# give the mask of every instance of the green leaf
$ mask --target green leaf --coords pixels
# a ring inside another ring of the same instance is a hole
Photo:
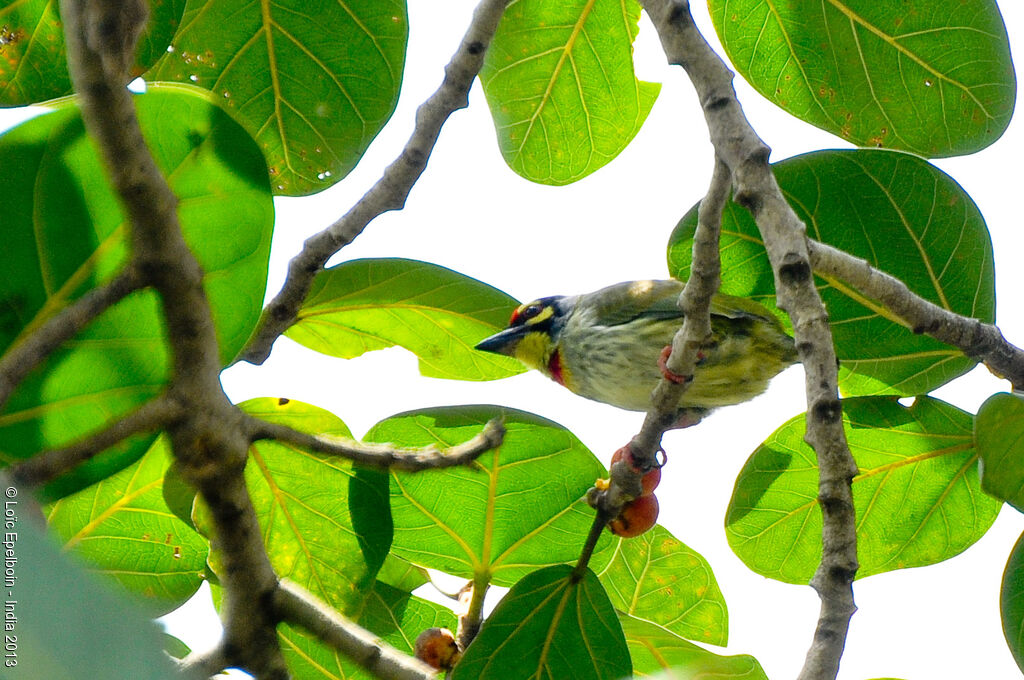
[[[71,550],[100,573],[117,582],[139,600],[153,616],[160,616],[178,607],[194,594],[202,582],[209,546],[205,540],[171,512],[164,501],[162,487],[165,472],[172,460],[164,442],[160,441],[135,463],[116,474],[54,503],[47,511],[47,521],[60,537],[66,550]]]
[[[1024,534],[1017,541],[1010,554],[1002,579],[1000,594],[1000,613],[1004,635],[1010,650],[1019,668],[1024,672]]]
[[[650,531],[632,539],[619,539],[610,562],[598,575],[616,609],[630,616],[650,621],[681,637],[717,645],[725,645],[728,637],[728,624],[726,604],[710,566],[702,556],[679,541],[664,527],[657,525]]]
[[[765,97],[793,115],[858,145],[902,149],[928,158],[973,153],[993,143],[1007,127],[1014,107],[1016,86],[1005,25],[994,0],[963,0],[941,12],[931,7],[912,8],[900,0],[883,0],[867,3],[832,2],[809,5],[801,3],[774,3],[763,0],[714,0],[709,3],[712,19],[728,56],[739,72]]]
[[[176,659],[183,659],[191,653],[191,649],[181,640],[164,632],[162,636],[163,642],[163,649],[168,655]]]
[[[414,563],[468,579],[485,578],[499,585],[511,585],[534,568],[573,561],[578,557],[595,514],[582,498],[596,479],[605,475],[603,466],[573,434],[557,424],[530,413],[494,406],[462,406],[422,410],[394,416],[374,425],[364,440],[413,447],[435,444],[446,448],[474,437],[489,419],[502,417],[506,431],[502,446],[484,454],[471,466],[414,473],[391,472],[391,505],[395,531],[392,552]],[[612,543],[609,533],[601,542],[592,564],[600,569]]]
[[[408,35],[406,2],[402,0],[359,0],[311,5],[301,0],[279,0],[241,4],[216,0],[188,0],[181,26],[167,55],[145,76],[147,80],[167,80],[194,84],[212,91],[214,97],[257,141],[267,157],[275,194],[306,195],[329,187],[349,173],[394,111],[400,89]]]
[[[4,266],[0,272],[0,351],[6,350],[86,291],[111,279],[127,259],[125,219],[119,203],[103,178],[105,173],[74,106],[66,105],[56,112],[27,121],[0,137],[0,202],[4,207]],[[260,314],[266,282],[274,210],[259,149],[237,124],[198,94],[177,86],[155,89],[135,99],[142,128],[157,163],[179,199],[178,213],[185,236],[205,272],[205,287],[211,305],[223,366],[230,363],[248,338]],[[154,291],[138,291],[107,311],[57,351],[25,380],[0,413],[0,461],[8,463],[70,442],[131,411],[163,390],[170,371],[164,326]],[[155,435],[130,438],[48,487],[49,499],[69,493],[125,467],[143,454]]]
[[[1019,510],[1024,511],[1024,399],[1012,394],[1003,393],[993,395],[982,405],[975,420],[975,442],[982,464],[982,487],[984,491],[1009,503]]]
[[[951,177],[919,158],[901,153],[863,150],[814,152],[773,164],[774,173],[788,202],[806,224],[809,236],[868,261],[871,265],[904,281],[914,292],[945,309],[992,323],[995,313],[994,270],[991,240],[983,218],[974,202]],[[926,393],[970,370],[976,363],[957,349],[909,329],[890,312],[841,281],[819,276],[816,281],[827,307],[841,367],[840,388],[845,396],[888,394],[907,396]],[[774,298],[773,278],[758,230],[748,212],[730,203],[722,219],[722,292],[751,297],[770,305]],[[697,213],[694,208],[681,222],[669,240],[669,272],[682,279],[689,277],[690,251]]]
[[[339,611],[347,614],[359,609],[387,554],[392,532],[388,509],[387,476],[382,471],[357,468],[345,459],[268,440],[252,444],[245,477],[263,534],[265,548],[278,575],[297,583]],[[252,416],[314,434],[350,437],[349,429],[337,416],[316,407],[292,400],[262,398],[244,402],[238,406]]]
[[[545,568],[529,574],[512,587],[485,622],[481,630],[453,671],[452,680],[514,680],[532,678],[572,678],[576,680],[618,680],[629,675],[631,668],[626,642],[612,606],[595,574],[588,569],[577,583],[570,578],[572,566],[560,565]]]
[[[58,0],[0,0],[0,23],[3,42],[0,46],[0,106],[19,106],[37,103],[71,94],[72,89],[68,70],[62,23],[58,17]],[[139,39],[133,70],[134,76],[143,73],[164,54],[181,20],[185,7],[185,0],[149,0],[149,18],[145,29]]]
[[[409,593],[430,582],[429,576],[426,570],[398,557],[392,553],[389,553],[376,577],[379,582],[405,592]]]
[[[14,549],[17,555],[17,577],[8,600],[12,615],[16,616],[17,666],[4,668],[4,678],[45,678],[49,680],[79,680],[83,678],[102,678],[106,680],[173,680],[181,677],[163,651],[160,629],[139,610],[134,602],[118,596],[108,587],[58,551],[50,537],[44,535],[19,497],[17,503],[18,525]],[[20,498],[28,498],[26,490]]]
[[[416,638],[423,630],[433,627],[443,627],[455,631],[457,624],[456,617],[449,609],[378,582],[366,600],[365,607],[355,622],[369,630],[397,649],[412,654]],[[289,669],[296,680],[370,680],[374,677],[335,649],[326,646],[305,630],[282,624],[278,629],[282,647]]]
[[[955,556],[977,541],[993,523],[1002,503],[981,492],[970,415],[940,400],[919,396],[911,408],[902,407],[895,399],[878,397],[843,400],[845,433],[860,473],[853,479],[853,495],[857,521],[859,578],[896,569],[932,564]],[[812,449],[803,442],[805,426],[803,414],[787,422],[758,447],[740,473],[726,516],[726,534],[733,551],[755,572],[787,583],[808,584],[821,558],[821,516],[817,498],[818,465]]]
[[[663,670],[672,669],[668,675],[657,675],[664,680],[695,680],[709,678],[739,680],[768,680],[758,661],[749,655],[719,656],[696,645],[651,622],[620,613],[619,618],[631,656],[634,669],[633,674],[635,678],[649,677]]]
[[[471,380],[488,380],[507,377],[524,371],[522,364],[512,358],[476,351],[472,347],[483,338],[504,328],[512,311],[519,304],[516,299],[482,282],[433,264],[405,259],[365,259],[347,262],[319,273],[299,312],[297,322],[285,333],[288,337],[312,349],[333,356],[350,359],[372,350],[399,345],[418,355],[421,374],[432,377]]]
[[[480,77],[498,134],[499,147],[506,162],[517,173],[531,181],[554,185],[569,184],[592,173],[616,157],[638,132],[660,91],[660,84],[638,81],[633,72],[632,43],[637,33],[640,7],[634,0],[619,2],[521,0],[509,6],[488,51]]]

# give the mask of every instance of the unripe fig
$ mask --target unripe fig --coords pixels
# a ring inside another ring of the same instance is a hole
[[[624,505],[618,517],[608,523],[608,528],[613,534],[627,538],[634,537],[644,533],[653,527],[656,523],[659,512],[659,506],[656,496],[652,494],[638,497]]]
[[[415,642],[414,653],[416,657],[434,668],[441,670],[450,670],[462,656],[452,632],[445,628],[434,627],[427,629],[420,633]]]
[[[659,484],[661,479],[661,468],[657,467],[647,472],[641,479],[642,492],[641,496],[650,496]],[[641,472],[636,466],[628,446],[626,446],[617,450],[612,456],[610,466],[623,459],[635,472]]]

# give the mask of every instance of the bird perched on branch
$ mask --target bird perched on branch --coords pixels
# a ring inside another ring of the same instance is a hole
[[[650,394],[662,376],[679,382],[685,379],[668,371],[665,365],[669,347],[684,318],[676,303],[684,283],[672,279],[622,282],[585,295],[544,297],[516,308],[506,329],[476,344],[476,349],[514,357],[579,395],[628,410],[645,411],[650,407]],[[710,303],[712,334],[700,351],[692,383],[679,402],[678,427],[694,424],[713,408],[747,401],[765,390],[770,379],[797,360],[794,343],[771,312],[755,301],[718,293]]]

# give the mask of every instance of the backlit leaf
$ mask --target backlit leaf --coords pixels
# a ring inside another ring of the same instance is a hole
[[[861,150],[812,152],[773,164],[774,173],[788,202],[807,226],[808,236],[840,249],[905,282],[912,291],[943,308],[990,323],[995,317],[994,268],[991,240],[983,218],[974,202],[951,177],[919,158],[903,153]],[[816,281],[828,311],[841,369],[839,386],[845,396],[896,394],[902,396],[924,394],[970,370],[976,363],[958,350],[922,334],[915,334],[889,311],[841,281],[819,276]],[[774,300],[774,281],[759,232],[748,212],[729,202],[722,221],[722,292],[753,297],[770,306]],[[693,208],[674,231],[669,244],[669,270],[675,277],[688,278],[696,212]]]
[[[17,106],[37,103],[71,94],[72,88],[68,71],[62,24],[58,14],[58,0],[0,0],[0,38],[0,106]],[[145,29],[139,39],[133,71],[135,75],[141,74],[163,56],[181,20],[186,0],[149,0],[149,18]]]
[[[369,630],[400,651],[412,654],[416,638],[423,630],[433,627],[443,627],[455,631],[457,624],[456,617],[449,609],[388,586],[378,581],[367,598],[363,609],[355,619],[356,623]],[[362,669],[340,652],[323,644],[313,635],[302,629],[283,624],[279,628],[279,636],[289,669],[296,680],[371,680],[375,677]]]
[[[348,359],[372,350],[399,345],[418,355],[421,373],[433,377],[469,380],[486,380],[507,377],[525,370],[521,363],[511,358],[474,350],[474,345],[485,337],[504,328],[518,301],[493,287],[443,267],[413,260],[381,258],[350,261],[320,272],[301,308],[296,323],[285,332],[288,337],[319,352]]]
[[[749,655],[721,656],[708,651],[651,622],[620,613],[619,618],[631,656],[634,669],[633,678],[655,677],[659,680],[702,680],[706,679],[739,680],[768,680],[758,661]]]
[[[1000,610],[1003,632],[1009,648],[1019,668],[1024,672],[1024,536],[1021,536],[1013,548],[1003,574],[1000,593]]]
[[[511,585],[534,568],[573,561],[578,557],[595,514],[582,497],[597,478],[604,476],[604,467],[576,437],[560,426],[533,414],[495,406],[463,406],[422,410],[398,415],[376,424],[364,439],[410,447],[434,444],[445,447],[464,442],[477,434],[488,420],[501,416],[507,432],[502,446],[481,456],[473,465],[414,473],[393,472],[391,476],[391,506],[395,529],[393,553],[413,563],[468,579],[482,577],[498,585]],[[606,560],[612,537],[606,533],[591,564],[600,569]]]
[[[852,484],[857,523],[858,578],[902,568],[932,564],[956,556],[979,539],[993,523],[1002,503],[981,492],[971,415],[936,399],[919,397],[911,408],[902,407],[895,399],[876,397],[843,400],[845,432],[859,471]],[[821,558],[821,514],[817,498],[818,467],[814,453],[803,441],[805,427],[803,414],[785,423],[754,452],[740,473],[726,516],[727,539],[734,552],[755,572],[787,583],[808,584]]]
[[[246,480],[263,534],[264,545],[277,574],[300,585],[341,612],[350,613],[359,609],[387,553],[391,538],[391,527],[387,503],[387,476],[382,471],[356,468],[346,459],[268,440],[255,442],[250,449],[250,459],[246,469]],[[351,437],[348,427],[336,416],[316,407],[292,400],[263,398],[243,402],[239,408],[258,418],[314,434]]]
[[[636,35],[640,8],[634,0],[619,2],[580,0],[549,2],[542,0],[521,0],[509,6],[488,51],[480,77],[497,130],[499,145],[504,159],[515,172],[535,182],[556,185],[569,184],[599,169],[620,153],[640,129],[660,90],[660,85],[637,80],[633,70],[632,43]]]
[[[761,94],[790,113],[857,145],[902,149],[928,158],[973,153],[996,141],[1007,126],[1013,110],[1016,88],[1006,29],[994,0],[963,0],[939,10],[938,6],[913,6],[899,0],[876,0],[869,2],[776,3],[765,0],[713,0],[709,4],[713,22],[732,64]]]
[[[266,0],[260,3],[234,3],[223,0],[189,0],[178,32],[167,55],[145,76],[147,80],[169,80],[203,86],[257,141],[267,158],[275,194],[304,195],[325,189],[348,174],[394,111],[402,78],[408,32],[405,0],[349,0],[344,3],[309,3],[302,0]]]
[[[728,624],[726,604],[710,566],[702,556],[682,543],[663,527],[657,524],[651,531],[631,539],[618,539],[610,563],[597,573],[614,607],[622,613],[652,622],[678,636],[711,644],[725,645],[728,637]]]
[[[1009,503],[1019,510],[1024,511],[1024,400],[1017,395],[1003,393],[992,396],[982,405],[975,420],[975,441],[982,463],[982,488],[988,493]]]
[[[127,259],[125,219],[75,107],[65,104],[60,110],[28,121],[0,137],[0,202],[3,206],[4,265],[0,270],[0,351],[6,350],[86,291],[111,279]],[[135,98],[141,125],[157,163],[179,199],[177,210],[185,237],[205,272],[205,285],[225,366],[234,359],[256,324],[263,302],[274,213],[263,160],[255,144],[235,122],[201,96],[179,86],[155,89]],[[0,461],[8,463],[84,436],[114,418],[123,416],[163,390],[171,368],[156,292],[142,290],[109,309],[29,375],[0,413]],[[154,438],[150,435],[130,439],[86,463],[48,488],[49,497],[63,495],[119,470],[142,455]]]
[[[620,625],[610,602],[595,574],[588,570],[577,583],[570,579],[571,566],[551,566],[529,574],[512,587],[485,622],[481,630],[452,674],[452,680],[525,680],[535,678],[572,678],[576,680],[620,680],[632,672],[629,655]]]
[[[152,446],[145,455],[129,467],[78,492],[59,500],[47,509],[47,521],[60,536],[65,548],[85,560],[96,571],[107,576],[135,595],[154,616],[165,614],[185,602],[202,584],[209,544],[168,509],[162,494],[163,479],[171,460],[167,446],[162,442]]]
[[[118,595],[67,556],[59,552],[53,542],[29,516],[21,515],[17,533],[17,578],[7,598],[16,622],[6,621],[16,629],[7,633],[7,643],[16,643],[16,650],[8,649],[5,654],[15,653],[16,667],[5,666],[4,677],[13,679],[80,680],[84,678],[102,678],[106,680],[178,680],[181,676],[163,650],[160,628],[145,616],[131,600]],[[27,488],[20,496],[28,498]]]

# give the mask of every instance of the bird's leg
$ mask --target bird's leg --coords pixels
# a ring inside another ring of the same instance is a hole
[[[709,409],[703,408],[680,408],[677,412],[675,421],[666,429],[681,429],[690,427],[696,425],[701,422],[704,416],[708,414]]]
[[[658,362],[659,368],[664,378],[676,384],[682,384],[693,378],[691,376],[686,376],[680,375],[671,371],[667,368],[667,361],[671,354],[672,349],[670,345],[666,345],[661,352]],[[705,355],[703,351],[698,351],[697,358],[698,365],[704,361]]]

